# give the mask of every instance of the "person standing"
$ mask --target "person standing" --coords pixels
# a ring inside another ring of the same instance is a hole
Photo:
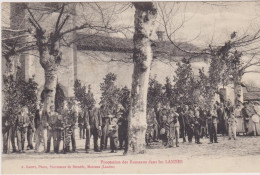
[[[230,119],[231,114],[233,113],[234,109],[232,105],[230,100],[228,101],[227,102],[225,106],[225,111],[228,119],[229,117]]]
[[[220,103],[217,109],[217,115],[219,122],[218,127],[219,125],[218,129],[219,127],[220,132],[222,135],[223,136],[224,136],[226,132],[225,121],[225,111],[222,103]]]
[[[188,106],[184,105],[186,106],[180,106],[177,110],[177,112],[179,115],[178,119],[180,124],[180,137],[184,138],[183,139],[183,143],[186,142],[186,125],[187,121],[186,114],[188,111]]]
[[[230,141],[233,135],[234,140],[236,140],[236,132],[237,124],[237,120],[234,114],[231,114],[231,116],[228,120],[229,129],[228,127],[228,129],[229,133],[228,131],[229,135],[229,139]]]
[[[160,101],[156,106],[155,110],[154,111],[156,116],[156,120],[158,123],[158,134],[156,140],[159,140],[159,132],[161,124],[160,121],[160,117],[162,114],[161,115],[162,112],[161,105]]]
[[[145,136],[146,144],[146,145],[150,145],[151,141],[152,143],[153,135],[154,120],[153,116],[154,118],[153,112],[153,108],[148,108],[147,111],[146,119],[147,123],[147,127]]]
[[[241,110],[241,114],[243,118],[244,124],[245,133],[247,134],[248,133],[249,123],[249,117],[250,119],[248,112],[248,103],[245,102],[243,105],[243,108]]]
[[[57,118],[57,119],[54,125],[53,132],[54,147],[54,151],[57,155],[59,153],[59,149],[60,143],[62,137],[62,133],[64,129],[64,124],[63,117],[62,115],[58,115]]]
[[[154,110],[154,108],[150,108],[148,109],[147,118],[147,125],[148,123],[147,130],[148,128],[150,132],[148,132],[151,138],[151,141],[158,142],[159,132],[159,125],[157,121],[156,114]]]
[[[78,112],[77,107],[78,106],[74,105],[73,104],[71,112],[68,114],[70,114],[69,119],[69,125],[71,132],[71,138],[72,148],[72,152],[76,152],[76,143],[75,132],[78,115]]]
[[[124,149],[126,149],[128,145],[127,140],[127,125],[128,127],[127,116],[128,114],[124,107],[120,104],[118,104],[117,107],[117,115],[116,113],[118,121],[117,124],[118,122],[118,131],[119,145],[119,149],[123,149],[124,146]]]
[[[237,104],[232,115],[234,115],[234,116],[236,119],[237,124],[235,125],[237,125],[236,128],[236,132],[241,133],[242,131],[243,133],[245,129],[244,128],[244,124],[241,112],[241,108],[239,104]]]
[[[100,111],[99,115],[100,113],[102,120],[102,126],[101,131],[102,129],[102,135],[100,140],[100,144],[101,150],[107,149],[107,145],[108,137],[109,137],[108,135],[108,131],[110,123],[110,119],[103,105],[100,107]]]
[[[58,119],[58,113],[53,110],[55,110],[54,105],[51,105],[50,108],[50,112],[48,112],[48,123],[47,138],[47,144],[46,153],[49,153],[50,151],[51,143],[51,139],[53,139],[53,143],[54,147],[56,144],[56,140],[54,139],[55,133],[55,126]]]
[[[16,124],[16,118],[13,120],[10,119],[9,116],[3,115],[2,120],[2,125],[3,141],[3,153],[5,154],[9,153],[9,143],[11,140],[11,143],[13,151],[12,151],[13,153],[17,152],[16,145],[15,146],[16,129],[17,125]]]
[[[202,119],[200,117],[199,111],[195,113],[194,124],[194,131],[195,139],[195,143],[200,144],[201,144],[200,139],[201,135],[201,131]]]
[[[27,146],[27,150],[33,149],[33,136],[35,131],[34,120],[34,116],[32,115],[30,115],[32,113],[29,113],[29,117],[30,120],[29,125],[27,131],[27,140],[28,144]]]
[[[118,118],[114,117],[111,122],[110,129],[109,127],[110,133],[110,141],[111,153],[116,153],[118,148],[118,130],[117,119]]]
[[[166,116],[167,119],[170,113],[170,111],[167,106],[168,105],[164,105],[161,111],[160,112],[159,121],[158,121],[161,127],[162,127],[163,123],[163,119],[164,120],[163,118]]]
[[[152,109],[153,121],[153,142],[159,142],[159,124],[157,119],[156,114],[154,110],[154,108]]]
[[[255,136],[260,135],[260,132],[259,119],[260,121],[259,116],[257,112],[259,111],[257,111],[255,106],[252,102],[250,105],[250,122],[254,137]]]
[[[78,121],[79,133],[80,139],[85,139],[86,137],[85,138],[86,130],[84,127],[84,115],[82,111],[82,108],[79,112],[78,117]]]
[[[218,143],[217,140],[217,114],[215,106],[212,106],[209,112],[208,119],[208,126],[210,138],[210,143],[213,143],[214,140],[214,143]]]
[[[172,108],[170,114],[169,119],[168,117],[169,127],[170,125],[169,130],[169,147],[177,147],[175,146],[179,147],[179,140],[178,142],[179,136],[179,129],[180,125],[178,119],[179,114],[177,113],[175,108]],[[174,141],[176,139],[175,143],[174,145]]]
[[[18,115],[17,120],[17,136],[18,148],[18,152],[21,153],[25,153],[24,148],[25,138],[30,121],[28,114],[28,108],[24,106],[22,109],[22,111],[20,115]]]
[[[34,121],[35,129],[36,129],[35,133],[36,141],[35,148],[35,152],[38,152],[41,141],[42,143],[43,141],[44,151],[46,151],[46,147],[47,145],[46,141],[47,137],[47,121],[48,121],[46,113],[43,110],[43,105],[42,102],[39,106],[39,109],[36,110]]]
[[[207,125],[207,121],[206,123],[207,119],[207,115],[205,110],[200,107],[199,109],[199,113],[201,121],[201,136],[199,137],[203,138],[204,136],[207,137],[208,136]]]
[[[94,107],[91,107],[85,111],[84,114],[84,125],[86,129],[86,140],[85,149],[86,153],[89,153],[90,145],[90,139],[93,134],[94,144],[94,151],[96,152],[100,152],[99,148],[98,147],[98,137],[101,136],[101,132],[102,120],[101,116],[99,113],[99,112],[98,108]]]
[[[194,113],[192,109],[191,108],[187,114],[187,126],[186,124],[187,128],[187,132],[188,138],[189,143],[192,143],[192,139],[194,134]]]
[[[166,147],[168,145],[169,139],[169,135],[170,125],[168,121],[168,116],[166,112],[165,115],[162,116],[161,124],[161,128],[160,133],[161,137],[160,137],[162,141],[162,144]]]
[[[75,127],[77,122],[78,114],[77,106],[75,104],[71,104],[71,106],[69,109],[67,102],[68,101],[64,101],[64,103],[63,108],[61,114],[62,112],[63,120],[63,125],[64,129],[63,134],[64,149],[64,153],[70,152],[70,143],[72,143],[72,152],[76,152],[76,146],[75,131]]]

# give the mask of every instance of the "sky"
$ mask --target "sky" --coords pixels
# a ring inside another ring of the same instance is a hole
[[[159,14],[157,19],[158,23],[162,23],[161,13],[163,8],[167,13],[173,8],[173,12],[169,16],[169,22],[167,25],[167,29],[171,31],[175,30],[185,19],[185,22],[181,28],[175,32],[172,38],[174,41],[188,42],[203,48],[208,46],[212,42],[216,45],[223,43],[230,38],[230,34],[236,30],[238,36],[242,36],[246,34],[251,34],[260,29],[260,2],[256,1],[249,1],[247,2],[161,2],[157,3],[157,7],[163,7],[158,9]],[[134,15],[135,9],[127,3],[121,4],[116,2],[116,8],[123,11],[117,15],[113,15],[113,25],[124,25],[133,27],[134,23]],[[9,6],[2,3],[2,26],[8,25],[8,20]],[[260,78],[259,74],[248,74],[244,76],[245,81],[255,81],[258,86],[260,86]],[[102,3],[103,8],[109,7],[110,10],[113,5],[112,3]],[[86,9],[86,18],[91,14],[95,17],[95,14]],[[157,30],[164,30],[164,25],[159,24]],[[134,33],[128,31],[127,35],[130,39]],[[124,37],[126,36],[118,34],[113,36]],[[107,10],[107,14],[111,13],[111,11]],[[78,10],[78,14],[83,11]],[[156,35],[154,34],[153,38],[155,39]],[[127,8],[120,8],[122,7],[129,7]]]
[[[173,31],[185,20],[186,21],[182,27],[177,31],[172,39],[178,42],[178,41],[191,43],[202,48],[208,47],[209,44],[215,45],[219,45],[230,39],[230,34],[237,31],[237,37],[241,36],[254,34],[258,30],[260,29],[260,2],[256,1],[250,1],[248,2],[176,2],[159,2],[157,5],[159,14],[157,20],[160,24],[162,22],[162,18],[160,14],[163,10],[168,12],[172,9],[178,12],[172,12],[169,18],[169,24],[167,25],[167,29]],[[129,8],[124,14],[120,15],[120,20],[116,23],[122,23],[126,25],[134,25],[134,8]],[[245,82],[255,82],[256,85],[260,87],[260,73],[249,73],[244,75],[242,81]],[[159,24],[157,30],[165,30],[164,25]],[[260,71],[258,67],[251,67],[250,70],[256,70]],[[248,61],[248,56],[244,54],[243,59]],[[255,44],[260,47],[260,43]],[[156,38],[155,34],[153,38]],[[260,59],[259,56],[256,58]]]
[[[194,44],[204,46],[211,42],[212,38],[216,43],[225,41],[233,31],[237,31],[239,36],[245,33],[251,33],[260,28],[260,2],[254,1],[249,1],[247,2],[177,2],[157,2],[157,7],[161,7],[165,6],[164,10],[168,11],[174,9],[170,16],[172,24],[167,26],[168,30],[171,26],[173,31],[184,20],[186,21],[182,27],[174,34],[177,41],[188,41]],[[117,10],[121,10],[121,14],[113,15],[113,25],[124,25],[133,27],[134,23],[134,15],[135,9],[127,3],[102,3],[105,14],[110,14],[112,10],[107,10],[107,8],[112,9],[113,5],[114,4]],[[8,26],[9,15],[9,5],[2,2],[2,26]],[[85,13],[86,18],[94,18],[90,15],[96,14],[96,12],[88,12],[91,10],[86,9],[84,13],[81,7],[78,8],[78,14]],[[157,19],[160,23],[162,20],[160,14],[162,10],[158,8],[158,15]],[[164,30],[164,26],[158,24],[158,30]],[[123,11],[121,8],[125,9],[126,6],[130,7]],[[133,33],[129,33],[128,36],[131,37]],[[122,37],[123,35],[117,34],[118,35]]]
[[[226,40],[234,30],[238,35],[242,35],[245,33],[250,33],[260,28],[260,2],[254,1],[249,2],[182,2],[161,2],[157,3],[157,6],[166,7],[162,9],[158,8],[158,12],[159,14],[157,19],[160,23],[162,20],[160,14],[162,10],[171,11],[169,10],[174,9],[170,16],[170,19],[173,25],[168,25],[168,31],[171,26],[172,28],[171,32],[176,29],[182,22],[184,20],[186,21],[182,27],[175,33],[176,40],[181,41],[188,41],[193,40],[192,43],[203,46],[211,42],[212,38],[216,43],[220,43]],[[122,23],[126,25],[134,25],[134,8],[132,7],[125,11],[124,13],[120,14],[117,23]],[[158,25],[158,30],[164,30],[164,25]],[[193,39],[196,37],[195,41]]]

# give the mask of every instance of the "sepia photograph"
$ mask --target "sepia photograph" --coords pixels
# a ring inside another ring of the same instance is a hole
[[[2,127],[1,142],[1,174],[168,174],[191,173],[260,173],[260,5],[259,1],[142,1],[122,2],[109,1],[75,2],[71,1],[25,2],[10,2],[6,1],[1,3],[1,105],[2,109],[1,116]]]

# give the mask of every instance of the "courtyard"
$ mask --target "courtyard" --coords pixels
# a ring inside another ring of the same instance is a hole
[[[179,173],[177,172],[193,173],[220,172],[218,173],[231,172],[260,172],[259,160],[260,156],[260,141],[259,137],[242,136],[238,136],[237,140],[228,140],[228,136],[218,136],[218,142],[220,143],[208,144],[210,139],[206,138],[201,139],[202,144],[188,143],[182,143],[182,139],[180,139],[180,147],[176,148],[165,148],[161,142],[155,142],[148,146],[145,154],[131,155],[131,154],[124,156],[123,154],[123,150],[120,150],[116,153],[110,153],[109,149],[105,150],[102,152],[93,152],[93,145],[91,145],[92,150],[88,154],[84,152],[85,140],[80,139],[77,135],[77,153],[55,154],[52,150],[50,154],[42,153],[35,153],[32,149],[23,154],[15,154],[17,153],[5,154],[2,157],[2,164],[3,172],[13,173],[17,172],[22,173],[62,173],[116,173]]]

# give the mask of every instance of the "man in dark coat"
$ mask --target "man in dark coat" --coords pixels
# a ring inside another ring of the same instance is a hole
[[[225,135],[227,130],[226,131],[225,120],[225,111],[222,103],[220,103],[217,109],[217,115],[219,122],[218,127],[220,131],[220,132],[223,136]]]
[[[41,142],[43,141],[44,149],[46,152],[47,142],[46,144],[47,134],[47,129],[48,115],[46,115],[46,111],[43,111],[43,105],[42,103],[39,105],[39,109],[36,110],[34,121],[35,129],[36,129],[35,133],[36,141],[35,148],[35,152],[38,152],[39,147]]]
[[[118,127],[118,133],[119,145],[119,149],[123,149],[123,145],[126,149],[127,143],[127,125],[128,127],[127,122],[127,114],[124,108],[120,103],[117,107],[117,113],[118,123],[117,121]]]
[[[188,140],[190,144],[192,142],[192,140],[194,133],[194,117],[195,119],[194,113],[192,109],[190,109],[189,112],[186,112],[185,116],[187,119],[186,128],[187,130]]]
[[[27,140],[28,144],[27,146],[27,150],[33,149],[33,142],[32,144],[33,140],[33,135],[35,130],[34,121],[34,116],[32,115],[30,115],[32,113],[29,113],[29,117],[30,120],[29,125],[27,131]]]
[[[99,112],[98,108],[94,107],[90,107],[89,109],[85,111],[84,116],[84,125],[86,129],[86,142],[85,147],[86,153],[88,153],[90,148],[90,139],[93,134],[94,140],[94,151],[96,152],[100,152],[99,148],[98,147],[98,137],[101,136],[101,132],[102,120],[101,116],[99,113]]]
[[[201,133],[202,119],[200,117],[199,112],[197,112],[195,113],[194,124],[194,131],[195,139],[195,143],[200,144],[202,143],[200,141]]]
[[[161,111],[161,105],[162,104],[158,103],[154,111],[156,116],[156,119],[160,127],[160,117],[161,113],[160,115]],[[159,139],[158,137],[157,140]]]
[[[214,140],[214,143],[218,143],[217,140],[217,114],[216,109],[215,107],[211,107],[211,108],[208,114],[208,126],[210,138],[210,144],[213,143]]]
[[[186,142],[187,126],[186,127],[187,123],[187,120],[188,106],[180,106],[177,110],[177,112],[179,115],[178,119],[180,124],[180,137],[184,138],[183,139],[183,142]]]
[[[72,144],[72,152],[76,152],[76,145],[75,132],[75,128],[77,121],[78,115],[77,108],[74,104],[70,109],[64,109],[63,111],[64,125],[65,129],[64,134],[64,139],[66,144],[65,145],[64,152],[70,152],[70,140]]]
[[[199,108],[199,113],[201,121],[201,138],[203,138],[203,136],[207,137],[208,135],[207,127],[206,120],[207,122],[207,117],[206,110],[205,110],[201,108]]]
[[[86,138],[85,135],[86,129],[84,127],[84,114],[81,110],[78,115],[78,120],[79,134],[80,139],[85,139]]]
[[[16,129],[17,134],[17,138],[18,148],[19,153],[23,153],[25,152],[24,149],[25,138],[30,121],[28,113],[28,108],[23,106],[22,111],[20,115],[19,114],[16,121],[17,125],[17,131]]]
[[[64,129],[64,122],[63,117],[62,115],[58,115],[58,117],[55,123],[53,130],[54,130],[53,139],[55,141],[54,144],[54,151],[55,153],[59,153],[60,142],[62,137],[62,133]]]
[[[244,120],[245,133],[249,132],[248,131],[249,123],[249,119],[250,117],[248,113],[248,103],[244,103],[244,107],[241,109],[241,113]]]
[[[12,153],[17,152],[17,151],[15,143],[16,129],[16,119],[13,121],[10,120],[9,116],[3,116],[2,119],[2,125],[3,141],[3,153],[5,154],[9,153],[9,149],[8,147],[9,143],[8,145],[9,139],[10,139],[13,151],[14,152]]]
[[[54,105],[51,105],[50,108],[50,112],[47,113],[48,117],[47,116],[48,120],[48,124],[47,137],[47,144],[46,153],[49,153],[50,152],[51,142],[51,138],[53,138],[53,141],[54,151],[56,151],[56,140],[54,138],[56,135],[56,131],[58,131],[54,128],[56,128],[56,124],[58,120],[58,113],[56,112],[55,111]]]
[[[102,118],[102,128],[101,126],[102,131],[102,135],[100,140],[100,144],[101,150],[107,149],[108,134],[108,130],[110,122],[110,117],[109,119],[108,115],[105,110],[104,106],[102,105],[100,108],[100,109],[99,113],[101,118]]]

